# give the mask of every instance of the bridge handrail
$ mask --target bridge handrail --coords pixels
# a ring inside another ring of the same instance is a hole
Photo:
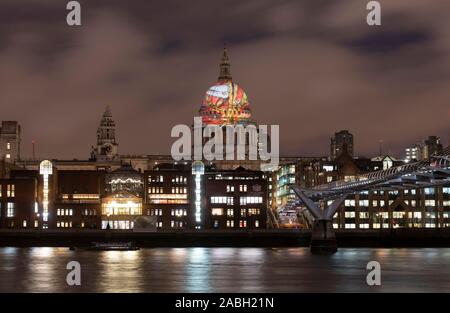
[[[383,170],[357,175],[354,178],[341,180],[313,187],[312,190],[320,191],[355,187],[360,185],[374,183],[400,175],[410,173],[421,170],[425,170],[431,166],[439,168],[448,168],[450,165],[450,147],[447,147],[442,154],[435,156],[431,156],[429,160],[425,160],[408,164],[398,166]]]

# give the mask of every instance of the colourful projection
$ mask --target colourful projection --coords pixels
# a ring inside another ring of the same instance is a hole
[[[226,82],[220,82],[210,88],[206,93],[200,112],[204,124],[224,125],[237,124],[246,124],[250,122],[251,112],[249,106],[248,99],[243,89],[236,84],[230,81]]]

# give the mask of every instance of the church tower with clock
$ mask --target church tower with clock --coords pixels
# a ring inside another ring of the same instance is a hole
[[[118,144],[116,140],[115,134],[116,126],[109,108],[107,105],[105,112],[104,112],[99,126],[97,130],[97,145],[92,150],[92,155],[91,157],[98,161],[116,160],[119,158],[118,151]]]

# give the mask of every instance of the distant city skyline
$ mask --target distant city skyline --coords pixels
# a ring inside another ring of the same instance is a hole
[[[450,99],[448,88],[450,81],[450,43],[448,39],[450,22],[446,16],[450,3],[443,1],[433,7],[422,1],[407,1],[383,2],[383,28],[370,28],[365,23],[366,7],[357,0],[343,3],[325,3],[290,1],[230,1],[225,8],[220,2],[197,1],[193,4],[176,1],[156,2],[135,0],[132,7],[121,1],[82,1],[82,26],[73,29],[65,24],[65,3],[5,0],[0,5],[0,120],[17,120],[22,127],[22,157],[32,157],[32,140],[36,141],[36,156],[62,159],[87,158],[96,140],[96,130],[105,107],[109,104],[116,125],[120,154],[169,154],[171,145],[170,130],[174,124],[189,124],[198,112],[206,90],[216,81],[223,44],[227,42],[233,78],[247,93],[253,117],[260,123],[280,125],[280,148],[282,156],[329,156],[330,138],[339,130],[349,130],[354,136],[354,155],[371,157],[379,153],[379,141],[383,140],[383,152],[402,158],[405,148],[432,135],[440,136],[445,147],[449,143]]]

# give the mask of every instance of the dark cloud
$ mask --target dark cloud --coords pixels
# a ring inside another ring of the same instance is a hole
[[[232,0],[228,1],[199,0],[195,1],[82,1],[82,27],[68,27],[65,23],[65,1],[23,1],[3,0],[0,5],[0,120],[17,120],[22,124],[24,154],[31,155],[31,139],[36,139],[38,155],[49,157],[83,158],[88,156],[102,111],[109,103],[117,124],[121,153],[139,154],[168,153],[170,149],[170,128],[179,123],[191,124],[207,89],[216,80],[221,49],[225,40],[229,46],[233,77],[248,93],[254,117],[262,124],[281,124],[281,151],[287,155],[323,155],[328,153],[329,137],[337,130],[348,129],[355,134],[355,147],[358,154],[369,155],[377,153],[379,140],[383,139],[385,150],[400,155],[405,146],[429,135],[440,135],[447,143],[449,131],[450,35],[449,2],[445,0],[426,1],[418,0],[382,1],[382,27],[368,27],[365,21],[366,16],[365,1]]]

